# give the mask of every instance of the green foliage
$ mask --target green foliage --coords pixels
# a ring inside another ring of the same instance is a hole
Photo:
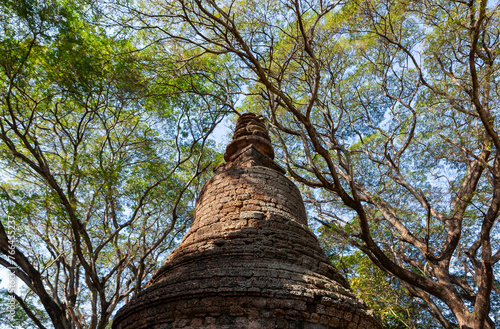
[[[415,305],[407,297],[403,288],[395,283],[391,284],[391,277],[382,271],[377,267],[366,257],[357,252],[355,254],[342,258],[342,264],[347,267],[343,269],[349,273],[355,273],[358,275],[350,278],[351,287],[355,293],[369,305],[375,312],[386,328],[410,328],[410,323],[417,319],[421,319],[423,311],[415,312]]]
[[[208,137],[226,113],[227,91],[214,86],[213,77],[202,72],[208,67],[216,68],[224,63],[206,58],[188,66],[177,62],[175,54],[167,58],[159,43],[143,48],[148,36],[106,27],[102,11],[95,2],[54,0],[44,2],[21,0],[1,3],[0,32],[0,164],[2,172],[0,179],[0,217],[3,227],[9,220],[15,223],[16,231],[9,237],[16,245],[16,265],[28,289],[19,297],[44,325],[59,328],[105,328],[119,305],[139,291],[161,264],[190,224],[196,195],[209,170],[222,161],[221,156],[211,148],[216,144]],[[16,322],[33,325],[17,304]],[[0,248],[5,256],[7,236],[2,235]]]
[[[194,197],[212,158],[218,159],[207,136],[226,113],[234,109],[268,114],[278,160],[300,184],[318,218],[330,228],[321,236],[325,245],[331,244],[337,266],[345,271],[358,295],[366,299],[388,327],[424,327],[432,316],[442,327],[492,325],[487,316],[498,311],[498,213],[500,199],[496,192],[498,172],[499,50],[499,6],[486,1],[351,1],[347,2],[263,1],[204,2],[178,1],[143,2],[115,1],[109,7],[98,1],[7,1],[0,4],[0,116],[1,129],[0,162],[10,178],[2,183],[2,212],[14,217],[20,228],[19,247],[46,277],[46,285],[69,268],[77,267],[89,286],[76,299],[72,293],[65,297],[82,313],[100,286],[93,275],[125,278],[118,300],[125,300],[157,266],[149,260],[162,260],[189,223]],[[110,300],[112,289],[98,296]],[[493,263],[491,273],[481,266]],[[111,264],[119,264],[119,275]]]

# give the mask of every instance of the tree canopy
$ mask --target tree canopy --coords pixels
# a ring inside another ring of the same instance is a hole
[[[195,73],[184,75],[172,58],[163,58],[160,43],[140,52],[144,40],[123,30],[113,31],[103,25],[102,13],[89,2],[57,1],[16,1],[2,2],[0,130],[0,161],[3,173],[0,188],[0,243],[2,254],[0,264],[11,269],[28,288],[23,294],[9,291],[24,311],[12,319],[6,309],[3,315],[14,328],[24,320],[39,328],[106,328],[119,305],[141,289],[189,225],[193,204],[200,182],[207,169],[216,164],[221,157],[210,150],[214,143],[207,139],[226,111],[220,100],[225,91],[209,90],[208,76]],[[210,97],[200,94],[188,96],[180,91],[188,87],[211,93]]]
[[[500,233],[498,215],[500,210],[499,107],[500,4],[492,1],[426,1],[398,0],[312,1],[234,1],[189,0],[82,2],[49,1],[43,4],[27,0],[2,3],[2,28],[1,163],[10,178],[2,183],[2,210],[5,221],[9,215],[24,224],[16,239],[18,275],[41,300],[21,300],[34,323],[42,306],[53,322],[63,316],[62,327],[105,327],[117,305],[139,289],[188,224],[194,194],[206,168],[220,159],[211,148],[208,135],[228,113],[257,112],[267,116],[278,160],[300,187],[320,227],[320,238],[339,268],[345,270],[354,289],[375,308],[388,327],[425,328],[428,324],[414,318],[430,319],[430,326],[448,328],[492,328],[500,307]],[[1,252],[7,256],[9,241],[4,229],[0,233]],[[76,294],[83,281],[88,288]]]

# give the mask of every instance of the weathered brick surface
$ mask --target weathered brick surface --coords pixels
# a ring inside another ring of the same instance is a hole
[[[365,304],[352,294],[346,281],[330,263],[322,251],[315,236],[309,231],[303,202],[297,187],[283,175],[283,170],[272,161],[274,155],[264,126],[252,115],[244,115],[238,122],[233,141],[228,147],[225,157],[227,164],[218,168],[217,172],[206,184],[198,197],[192,226],[178,247],[172,253],[164,265],[155,275],[146,289],[118,312],[112,326],[117,329],[203,328],[208,329],[241,328],[299,328],[308,329],[343,328],[364,329],[381,328]]]

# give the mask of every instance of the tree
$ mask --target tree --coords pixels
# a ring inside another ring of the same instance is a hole
[[[355,250],[349,240],[342,237],[338,232],[338,228],[326,218],[316,218],[323,225],[318,228],[317,233],[323,248],[334,265],[343,273],[350,283],[351,288],[355,294],[366,302],[369,307],[373,310],[385,328],[391,329],[402,328],[415,329],[442,328],[439,323],[427,310],[427,304],[415,298],[409,293],[410,287],[376,266],[366,255],[359,250]],[[350,223],[342,227],[342,232],[357,230],[357,223]]]
[[[322,206],[320,214],[328,217],[337,233],[362,251],[382,270],[403,282],[412,298],[424,303],[428,311],[445,328],[493,328],[492,311],[498,307],[499,284],[496,279],[500,257],[498,219],[500,200],[500,174],[498,125],[496,121],[499,101],[499,7],[485,1],[395,1],[391,0],[341,1],[242,1],[180,0],[163,2],[157,6],[131,8],[138,25],[189,49],[198,49],[196,56],[215,55],[230,57],[246,84],[242,91],[245,95],[245,109],[268,113],[278,147],[277,153],[293,179],[316,191],[312,194],[316,203]],[[355,232],[343,231],[347,222],[357,224]]]
[[[36,328],[107,328],[114,310],[143,288],[189,224],[196,194],[207,169],[217,164],[220,158],[211,148],[210,134],[227,113],[230,96],[222,89],[215,90],[208,74],[203,74],[202,65],[216,65],[207,60],[198,63],[198,71],[194,72],[194,66],[176,62],[174,57],[165,57],[161,43],[145,47],[146,40],[128,30],[103,27],[105,8],[94,7],[99,3],[57,0],[43,2],[28,0],[6,1],[1,3],[0,78],[0,164],[2,168],[0,187],[0,265],[8,268],[28,287],[25,293],[8,292],[19,303],[12,326],[29,322]],[[197,95],[185,95],[188,90],[195,90]]]

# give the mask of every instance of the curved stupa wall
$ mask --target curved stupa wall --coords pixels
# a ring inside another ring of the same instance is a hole
[[[201,328],[211,329],[236,328],[350,328],[381,328],[365,304],[353,295],[346,281],[330,263],[322,251],[316,238],[308,228],[305,208],[299,191],[272,159],[274,155],[262,123],[255,115],[245,114],[238,122],[234,139],[228,147],[225,157],[227,163],[217,169],[216,173],[206,184],[199,195],[191,228],[160,270],[155,275],[146,289],[119,311],[113,323],[113,329]]]

